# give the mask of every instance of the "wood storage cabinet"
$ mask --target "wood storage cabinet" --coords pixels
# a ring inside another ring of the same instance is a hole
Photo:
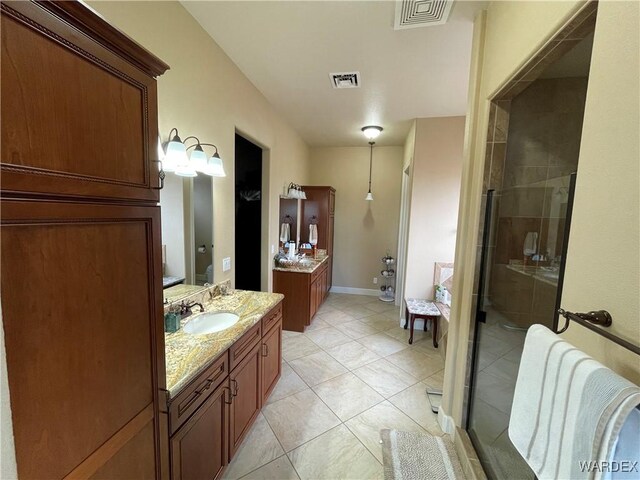
[[[326,249],[329,257],[328,263],[327,280],[324,291],[328,292],[332,285],[334,243],[335,203],[335,196],[336,190],[330,186],[303,186],[307,199],[302,202],[302,227],[301,238],[303,243],[308,242],[309,236],[309,225],[313,223],[317,224],[318,234],[318,239],[317,248],[322,249]]]
[[[89,478],[167,478],[169,474],[168,437],[164,389],[165,385],[160,224],[158,197],[156,78],[169,67],[78,2],[1,2],[1,161],[1,263],[2,315],[18,475],[20,479]]]

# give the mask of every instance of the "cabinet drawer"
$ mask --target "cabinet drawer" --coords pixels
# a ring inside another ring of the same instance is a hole
[[[281,302],[269,312],[262,318],[262,331],[263,335],[267,333],[282,317],[282,302]]]
[[[256,345],[261,341],[261,323],[258,322],[230,347],[229,352],[230,370],[233,370],[253,348]]]
[[[208,397],[224,380],[227,376],[229,372],[229,359],[226,351],[222,356],[215,360],[211,366],[171,401],[169,408],[170,433],[173,434],[197,409]]]
[[[311,282],[313,282],[323,274],[323,272],[325,272],[327,268],[327,264],[325,263],[316,270],[311,274]]]

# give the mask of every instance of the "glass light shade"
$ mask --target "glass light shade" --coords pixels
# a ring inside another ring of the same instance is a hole
[[[158,159],[159,161],[163,161],[165,154],[162,144],[160,136],[158,136],[158,142],[157,149]]]
[[[365,198],[365,200],[369,201],[373,201],[373,196],[371,192],[368,192]]]
[[[188,165],[189,161],[184,144],[179,139],[176,135],[168,144],[165,156],[164,155],[163,165],[164,171],[171,172],[177,171],[178,168]]]
[[[198,172],[207,173],[208,167],[207,160],[207,156],[198,144],[192,152],[190,156],[190,162],[192,167]]]
[[[194,167],[189,163],[185,164],[187,165],[183,165],[176,167],[175,174],[179,176],[188,177],[197,177],[197,173]]]
[[[379,136],[382,131],[382,127],[376,126],[367,126],[362,128],[362,131],[366,138],[370,140],[373,140]]]
[[[206,173],[211,176],[218,177],[226,177],[226,174],[224,170],[223,164],[222,160],[216,151],[209,159]]]
[[[307,199],[306,194],[304,191],[302,191],[301,198],[302,199],[306,200]]]

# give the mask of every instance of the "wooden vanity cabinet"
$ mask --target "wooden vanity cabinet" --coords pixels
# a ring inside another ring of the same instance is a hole
[[[232,371],[229,377],[232,397],[230,408],[229,461],[238,449],[260,411],[262,404],[261,371],[262,361],[262,345],[258,342],[247,355]]]
[[[324,301],[328,292],[330,258],[311,273],[277,270],[273,270],[273,287],[274,291],[285,295],[283,311],[283,330],[303,332],[306,326],[310,325],[313,318]]]
[[[264,335],[262,339],[262,395],[264,404],[276,385],[281,375],[282,327],[282,317],[280,316],[278,320],[271,330]]]
[[[282,301],[252,327],[226,351],[215,359],[202,373],[179,392],[169,403],[171,462],[172,479],[176,480],[220,478],[227,464],[231,460],[249,431],[261,409],[280,377],[281,367]]]
[[[229,407],[231,396],[229,385],[229,378],[215,390],[171,439],[172,479],[177,480],[183,480],[216,479],[221,475],[228,462],[230,414]]]

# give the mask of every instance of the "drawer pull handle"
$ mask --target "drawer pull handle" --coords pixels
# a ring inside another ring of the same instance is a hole
[[[267,357],[269,353],[268,352],[268,345],[264,343],[261,345],[263,346],[262,351],[262,355],[263,357]]]
[[[195,392],[196,393],[199,395],[210,388],[213,382],[213,380],[211,379],[207,379],[206,382],[206,384],[200,389]]]

